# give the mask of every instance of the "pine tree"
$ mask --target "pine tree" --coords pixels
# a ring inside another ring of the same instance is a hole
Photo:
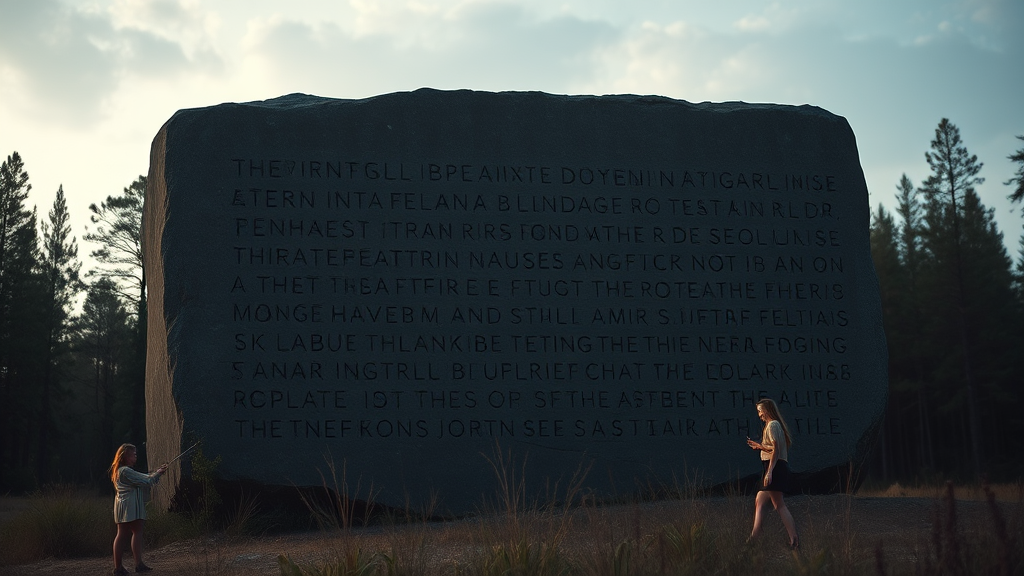
[[[43,373],[41,381],[41,403],[38,421],[39,425],[37,471],[39,482],[50,481],[51,457],[58,452],[54,403],[57,396],[63,394],[66,364],[69,358],[71,322],[70,318],[73,301],[80,289],[79,273],[81,265],[77,259],[77,241],[71,236],[70,219],[62,186],[60,185],[52,208],[48,215],[49,221],[42,224],[43,246],[40,262],[41,271],[43,328],[45,343],[43,350]]]
[[[90,253],[104,266],[94,273],[112,281],[125,301],[134,305],[136,318],[134,338],[131,344],[133,352],[130,362],[125,367],[128,379],[132,382],[130,396],[131,438],[143,438],[145,434],[145,390],[146,318],[147,310],[144,257],[141,244],[142,230],[142,216],[147,177],[141,176],[129,186],[125,188],[122,196],[110,196],[98,206],[94,204],[90,205],[92,223],[97,225],[95,232],[86,233],[85,240],[100,244],[101,248]],[[140,453],[140,466],[145,466],[145,453]]]
[[[126,302],[138,304],[144,300],[145,288],[144,265],[141,240],[142,214],[147,178],[141,175],[129,186],[124,188],[122,196],[109,196],[99,205],[91,204],[89,209],[92,213],[90,220],[96,226],[95,231],[87,233],[83,239],[101,245],[90,254],[99,261],[102,266],[88,274],[110,279]]]
[[[20,155],[14,151],[0,166],[0,490],[9,489],[21,490],[32,486],[32,445],[25,436],[25,431],[34,429],[32,419],[37,411],[32,386],[35,376],[31,359],[31,339],[24,337],[30,330],[34,276],[37,254],[36,215],[25,206],[31,186]]]
[[[895,359],[899,341],[899,308],[902,300],[900,292],[905,283],[902,277],[903,271],[900,261],[897,240],[897,227],[891,214],[880,204],[873,214],[870,231],[870,243],[871,253],[879,283],[883,322],[886,333],[890,359]],[[890,472],[890,460],[893,453],[889,449],[889,439],[901,437],[900,426],[903,420],[890,415],[899,400],[890,395],[888,406],[887,415],[882,427],[880,444],[882,448],[881,463],[883,479],[887,479]],[[891,373],[890,381],[894,380]]]
[[[1021,309],[1013,290],[1013,265],[995,221],[994,210],[983,205],[974,192],[965,195],[963,238],[966,292],[970,295],[966,308],[971,330],[968,334],[972,358],[976,360],[977,391],[980,412],[987,416],[979,422],[981,435],[988,454],[988,472],[1002,474],[1008,465],[1013,466],[1017,456],[1016,441],[1024,431],[1010,424],[1022,421],[1016,407],[1021,405],[1019,372],[1014,370],[1014,361],[1024,343],[1020,342]]]
[[[75,350],[88,372],[84,380],[85,393],[81,397],[89,406],[97,436],[94,440],[92,462],[105,462],[119,443],[117,439],[128,434],[130,424],[119,422],[116,400],[127,392],[128,388],[121,378],[129,346],[132,340],[130,317],[118,294],[116,285],[108,278],[100,278],[88,288],[81,315],[76,319],[76,339]],[[94,475],[101,471],[93,470]]]
[[[1011,186],[1016,184],[1016,187],[1009,197],[1014,202],[1019,202],[1024,201],[1024,148],[1022,148],[1007,157],[1012,161],[1019,164],[1015,175],[1004,183]],[[1018,135],[1017,138],[1024,141],[1024,135]]]
[[[904,270],[905,296],[901,305],[901,334],[900,351],[894,358],[903,360],[902,369],[898,373],[906,389],[915,396],[918,446],[916,452],[918,469],[934,470],[935,464],[930,422],[931,414],[928,392],[928,380],[925,376],[924,346],[925,342],[921,306],[922,295],[920,289],[922,263],[924,258],[921,245],[922,221],[922,209],[915,187],[907,175],[903,174],[897,188],[897,211],[903,222],[900,232],[900,253]]]
[[[930,152],[924,153],[932,174],[924,181],[921,191],[929,197],[933,226],[948,226],[949,234],[932,234],[939,252],[948,251],[949,258],[944,259],[946,280],[949,284],[956,318],[954,329],[959,338],[958,354],[961,365],[967,408],[969,446],[966,451],[976,478],[981,475],[982,444],[980,435],[975,368],[968,335],[971,330],[967,309],[970,297],[966,288],[962,228],[964,195],[974,192],[974,187],[984,182],[983,178],[977,176],[983,166],[974,155],[970,155],[961,141],[959,129],[944,117],[936,129]]]
[[[1011,186],[1016,185],[1016,189],[1009,195],[1010,201],[1018,203],[1024,201],[1024,147],[1014,153],[1008,156],[1011,161],[1018,164],[1015,176],[1007,180],[1004,184]],[[1018,295],[1019,300],[1024,304],[1024,235],[1022,235],[1020,241],[1021,246],[1017,263],[1015,278],[1015,285]],[[1017,138],[1024,141],[1024,135],[1018,135]]]
[[[1018,299],[1018,301],[1024,306],[1024,235],[1023,233],[1019,241],[1018,258],[1014,278],[1014,284]]]

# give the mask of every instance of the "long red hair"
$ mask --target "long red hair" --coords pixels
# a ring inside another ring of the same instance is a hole
[[[124,443],[117,450],[113,461],[108,471],[110,472],[112,483],[116,484],[118,471],[122,466],[128,452],[136,452],[137,450],[133,444],[128,443]]]

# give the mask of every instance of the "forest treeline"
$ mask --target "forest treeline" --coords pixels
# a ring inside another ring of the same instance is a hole
[[[102,486],[115,447],[128,439],[142,441],[145,437],[145,296],[140,229],[146,178],[141,176],[121,193],[91,207],[91,224],[83,238],[96,248],[90,252],[98,268],[82,272],[77,239],[72,233],[63,186],[59,187],[50,210],[42,222],[35,208],[27,206],[31,185],[22,157],[15,151],[0,166],[0,493],[21,493],[59,482]]]
[[[983,182],[981,162],[967,151],[956,126],[943,118],[924,157],[931,175],[917,186],[905,175],[896,186],[896,212],[877,206],[870,221],[871,249],[879,282],[889,353],[889,400],[878,441],[862,473],[877,481],[926,482],[947,479],[1019,479],[1024,468],[1014,443],[1024,436],[1024,241],[1016,264],[1007,252],[992,210],[982,204],[975,188]],[[124,441],[141,442],[145,437],[146,296],[141,231],[146,178],[142,175],[119,194],[91,206],[90,224],[83,237],[97,266],[83,273],[62,186],[44,220],[27,204],[31,185],[22,158],[15,151],[0,165],[0,493],[24,493],[57,482],[108,488],[105,470],[116,447]],[[1008,156],[1020,167],[1007,182],[1014,202],[1024,201],[1024,152],[1023,148]],[[144,449],[137,467],[146,468]]]
[[[896,188],[895,214],[880,205],[873,211],[870,232],[872,254],[880,287],[884,325],[888,343],[890,392],[885,419],[867,474],[881,480],[934,481],[952,478],[966,481],[979,479],[1016,480],[1024,470],[1017,443],[1024,433],[1024,235],[1020,240],[1021,251],[1015,264],[1008,254],[994,218],[994,210],[983,205],[976,191],[983,164],[962,142],[958,127],[942,118],[924,158],[931,174],[917,186],[904,174]],[[1018,171],[1003,184],[1010,186],[1010,200],[1019,203],[1024,199],[1024,148],[1009,155]]]

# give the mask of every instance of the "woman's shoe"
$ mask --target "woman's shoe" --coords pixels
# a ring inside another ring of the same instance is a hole
[[[118,567],[120,568],[115,568],[112,572],[112,576],[126,576],[128,575],[128,571],[123,567]]]
[[[152,568],[147,565],[143,564],[145,563],[139,563],[135,568],[135,572],[138,573],[148,572],[153,570]]]

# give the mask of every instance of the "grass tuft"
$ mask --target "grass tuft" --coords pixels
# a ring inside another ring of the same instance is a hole
[[[17,564],[49,557],[62,558],[97,556],[109,553],[114,529],[113,519],[109,504],[96,498],[84,495],[73,486],[63,485],[52,485],[31,496],[28,507],[0,528],[0,565]]]
[[[317,564],[297,564],[283,554],[278,556],[278,563],[282,576],[371,576],[379,573],[383,566],[387,566],[386,557],[381,553],[365,554],[360,548],[340,556],[338,559]]]

